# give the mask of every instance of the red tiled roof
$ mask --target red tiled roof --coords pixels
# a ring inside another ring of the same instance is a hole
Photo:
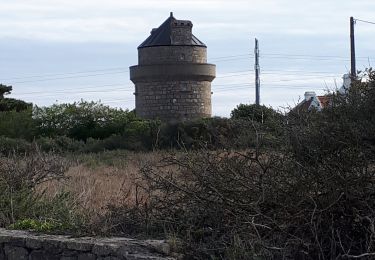
[[[322,108],[326,108],[330,105],[332,98],[332,96],[330,95],[325,95],[323,96],[317,96],[318,100],[320,101],[321,105]]]

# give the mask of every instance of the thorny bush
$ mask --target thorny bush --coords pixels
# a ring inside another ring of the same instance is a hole
[[[36,146],[30,151],[22,155],[18,154],[0,155],[0,227],[19,226],[18,224],[26,220],[36,221],[51,226],[66,229],[70,229],[75,228],[77,217],[74,212],[74,206],[69,195],[65,193],[57,194],[51,197],[45,196],[44,192],[39,188],[42,183],[53,180],[60,180],[64,178],[64,174],[68,166],[68,162],[64,159],[56,155],[43,153]],[[66,230],[57,230],[61,232]]]
[[[263,146],[261,135],[256,149],[239,152],[203,151],[171,156],[154,165],[148,165],[141,170],[143,177],[139,184],[144,190],[133,207],[112,208],[110,216],[115,231],[154,234],[165,233],[180,245],[187,259],[370,259],[375,256],[375,118],[375,74],[369,69],[367,81],[353,83],[348,95],[331,94],[331,106],[321,112],[312,112],[291,111],[283,125],[284,132],[280,139],[282,146],[274,148]]]

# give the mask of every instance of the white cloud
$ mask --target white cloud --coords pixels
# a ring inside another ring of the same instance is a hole
[[[365,18],[370,12],[370,7],[375,8],[373,1],[361,1],[361,4],[350,1],[333,1],[261,0],[251,1],[239,0],[235,1],[217,0],[206,0],[202,1],[194,0],[187,1],[171,0],[159,1],[149,0],[129,1],[107,0],[53,0],[14,0],[0,3],[0,38],[26,38],[59,41],[107,41],[126,42],[133,41],[161,23],[168,15],[168,11],[175,11],[176,17],[192,19],[198,26],[199,30],[208,33],[216,34],[228,32],[242,34],[251,32],[256,33],[282,33],[295,35],[344,33],[347,27],[342,25],[349,16],[350,12]]]
[[[168,16],[171,10],[177,18],[193,20],[195,35],[208,45],[210,58],[248,53],[252,51],[252,39],[256,34],[261,40],[261,52],[319,55],[329,55],[348,56],[348,24],[350,16],[371,21],[375,7],[375,1],[371,0],[354,1],[350,0],[233,0],[191,0],[187,1],[175,0],[141,0],[135,1],[99,0],[3,0],[0,3],[0,38],[3,45],[17,43],[19,49],[7,48],[12,52],[0,61],[0,66],[13,75],[5,75],[3,70],[4,78],[22,75],[32,75],[30,64],[34,64],[32,70],[34,74],[81,71],[99,68],[116,67],[115,63],[126,67],[134,64],[137,46],[148,36],[151,29],[161,24]],[[292,75],[282,75],[282,71],[289,70],[335,72],[344,73],[349,63],[345,60],[294,60],[290,58],[276,59],[261,57],[262,72],[273,69],[278,70],[273,74],[262,74],[262,101],[275,107],[294,104],[306,89],[296,87],[303,86],[317,90],[325,86],[325,81],[330,86],[334,86],[333,77],[310,77],[296,73]],[[253,83],[252,73],[222,79],[219,73],[213,84],[214,95],[213,100],[214,114],[228,116],[230,111],[238,104],[251,102],[253,95],[253,86],[240,87],[247,82]],[[375,26],[356,24],[358,56],[375,57],[374,36]],[[247,58],[243,60],[216,61],[218,72],[225,73],[252,69],[253,59]],[[133,97],[124,96],[124,101],[116,101],[121,94],[113,94],[106,99],[107,104],[134,107]],[[28,101],[34,101],[40,104],[49,104],[55,102],[55,97],[36,97],[26,96]],[[120,80],[108,75],[105,84],[128,81],[128,74],[124,74]],[[28,51],[32,48],[29,42],[43,42],[39,45],[35,43],[35,54],[29,55]],[[74,86],[78,87],[87,83],[81,79],[74,79]],[[359,60],[358,68],[368,65],[367,59]],[[64,101],[79,100],[79,96],[63,97]],[[84,97],[96,100],[101,99],[101,94]],[[96,77],[87,84],[98,85]],[[45,52],[43,43],[51,48],[50,52]],[[55,51],[63,54],[53,56]],[[109,52],[105,48],[114,48]],[[40,83],[39,87],[47,87]]]

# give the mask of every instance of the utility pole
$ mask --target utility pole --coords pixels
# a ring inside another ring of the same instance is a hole
[[[355,19],[352,17],[350,17],[350,43],[351,61],[351,78],[354,79],[356,78],[356,65],[355,48],[355,38],[354,31]]]
[[[258,40],[259,39],[255,38],[255,51],[254,49],[255,57],[255,68],[254,66],[255,74],[255,80],[256,102],[255,100],[256,105],[260,105],[260,73],[259,56],[259,47]]]

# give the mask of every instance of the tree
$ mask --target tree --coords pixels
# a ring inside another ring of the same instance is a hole
[[[246,119],[255,121],[261,123],[263,123],[276,118],[280,118],[281,115],[276,111],[271,108],[262,105],[250,104],[252,105],[245,104],[241,104],[231,111],[231,118],[234,119]]]
[[[12,90],[12,86],[8,86],[1,84],[0,85],[0,99],[3,99],[4,97],[4,95],[10,94]]]
[[[115,134],[122,134],[127,124],[132,121],[137,120],[134,113],[125,110],[112,108],[104,105],[99,102],[91,102],[82,101],[71,104],[55,104],[49,107],[34,107],[33,116],[36,121],[37,126],[41,135],[50,137],[61,136],[67,136],[77,140],[85,140],[88,138],[103,139]]]
[[[33,104],[25,102],[21,100],[9,98],[5,98],[4,95],[6,95],[10,94],[12,90],[12,86],[8,86],[1,84],[0,85],[0,112],[11,111],[15,111],[19,112],[27,110],[31,108]]]

